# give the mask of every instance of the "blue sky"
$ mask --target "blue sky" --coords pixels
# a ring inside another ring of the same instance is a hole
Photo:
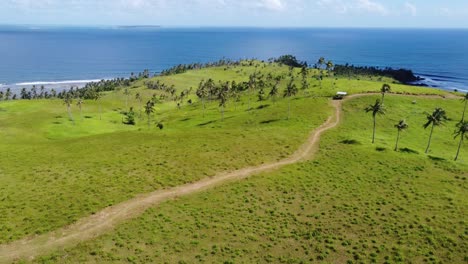
[[[403,27],[446,28],[468,28],[468,0],[0,0],[0,24],[41,24],[64,25],[152,25],[175,26],[247,26],[270,27]]]

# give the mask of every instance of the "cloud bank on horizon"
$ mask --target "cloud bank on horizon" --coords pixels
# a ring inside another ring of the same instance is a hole
[[[468,28],[468,1],[462,0],[441,1],[437,0],[1,0],[0,5],[0,24],[48,24],[81,25],[146,25],[183,26],[248,26],[271,27],[447,27]]]

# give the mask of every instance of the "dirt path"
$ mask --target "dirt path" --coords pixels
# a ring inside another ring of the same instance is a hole
[[[235,180],[243,179],[255,174],[276,169],[286,165],[293,164],[305,159],[312,159],[318,149],[320,137],[324,132],[338,126],[342,118],[342,101],[331,101],[336,111],[325,123],[311,133],[307,141],[291,156],[283,160],[276,162],[253,167],[249,167],[228,173],[225,173],[193,183],[165,190],[159,190],[148,194],[142,195],[125,202],[106,208],[95,214],[80,220],[74,224],[48,233],[30,238],[15,241],[9,244],[0,245],[0,263],[9,263],[19,259],[33,259],[38,256],[47,254],[59,249],[75,245],[80,242],[89,240],[101,235],[113,229],[117,225],[125,221],[139,216],[147,209],[162,202],[182,196],[202,191],[227,182]],[[366,95],[354,95],[346,98],[346,100],[361,96]]]

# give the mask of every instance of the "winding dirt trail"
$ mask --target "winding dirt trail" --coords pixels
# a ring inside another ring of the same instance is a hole
[[[338,126],[342,118],[342,101],[331,101],[336,111],[328,120],[317,129],[312,132],[305,143],[291,156],[283,160],[276,162],[242,169],[227,173],[223,173],[200,181],[165,190],[160,190],[140,196],[119,204],[106,208],[95,214],[84,218],[69,226],[41,235],[16,241],[9,244],[0,245],[0,263],[10,263],[16,260],[23,259],[33,259],[38,256],[47,254],[59,249],[72,246],[84,241],[92,239],[114,229],[115,226],[125,221],[136,217],[140,215],[147,209],[162,202],[182,196],[198,192],[232,181],[246,178],[252,175],[262,172],[274,170],[286,165],[293,164],[303,160],[313,158],[318,148],[320,137],[326,131]],[[354,98],[373,94],[347,96],[346,100]]]

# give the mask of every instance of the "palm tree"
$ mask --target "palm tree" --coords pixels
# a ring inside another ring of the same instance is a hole
[[[218,97],[219,103],[219,105],[221,108],[222,121],[224,121],[224,113],[227,101],[228,101],[229,85],[228,81],[227,83],[223,85],[219,91]]]
[[[198,88],[196,92],[197,97],[201,100],[203,108],[203,112],[202,114],[204,119],[205,115],[206,106],[205,104],[205,100],[208,96],[209,94],[206,86],[203,80],[200,83]]]
[[[317,63],[317,67],[319,71],[319,73],[320,87],[322,88],[323,72],[323,66],[325,63],[325,59],[324,57],[320,57]]]
[[[150,128],[151,118],[151,114],[154,113],[154,102],[151,100],[150,100],[146,103],[145,110],[146,115],[147,113],[148,123],[148,128]]]
[[[365,109],[366,112],[372,112],[373,118],[373,133],[372,142],[374,145],[375,141],[376,123],[376,118],[377,114],[381,114],[381,115],[385,114],[385,110],[379,99],[377,99],[375,103],[376,104],[370,105],[366,108]]]
[[[464,104],[465,104],[464,107],[462,118],[461,122],[464,122],[465,118],[465,115],[468,103],[468,91],[463,98]]]
[[[428,153],[431,143],[434,127],[442,125],[448,118],[447,118],[445,110],[441,108],[436,108],[432,114],[426,114],[427,116],[426,115],[428,122],[422,126],[426,129],[430,126],[431,126],[431,130],[427,147],[425,153]]]
[[[84,103],[84,101],[80,98],[78,98],[77,105],[79,107],[80,113],[80,117],[82,120],[82,107]]]
[[[455,137],[456,139],[459,135],[460,137],[460,141],[458,147],[457,153],[455,159],[456,162],[458,159],[461,147],[465,138],[468,139],[468,121],[462,121],[457,124],[457,129],[455,132]]]
[[[67,110],[69,117],[69,118],[73,123],[74,124],[75,124],[74,121],[71,111],[71,106],[73,102],[73,100],[70,94],[71,93],[66,93],[66,94],[63,100],[65,105],[67,106]]]
[[[284,93],[284,97],[289,99],[288,102],[288,115],[287,119],[289,120],[290,119],[291,105],[291,98],[297,94],[298,90],[295,84],[294,83],[294,78],[291,78],[290,82],[288,84]]]
[[[128,107],[128,99],[130,94],[131,94],[128,88],[127,87],[124,91],[125,99],[126,100],[125,103],[126,103],[125,108],[126,110]]]
[[[326,69],[328,73],[328,75],[330,78],[334,67],[334,65],[332,61],[328,61],[326,65]]]
[[[142,113],[142,101],[143,99],[140,93],[136,93],[135,98],[139,103],[139,115],[141,119]]]
[[[256,73],[255,73],[249,76],[248,88],[249,86],[249,93],[248,110],[251,110],[251,98],[252,94],[255,89],[256,85]]]
[[[5,100],[9,100],[12,94],[11,90],[12,89],[8,88],[6,90],[5,96]]]
[[[102,111],[101,100],[100,100],[102,97],[103,96],[101,92],[100,91],[96,89],[93,94],[93,99],[98,102],[99,112],[100,120],[102,120]]]
[[[398,145],[400,137],[400,133],[405,130],[408,129],[409,126],[408,125],[405,121],[406,120],[400,120],[398,124],[395,125],[395,129],[396,127],[398,131],[397,138],[395,147],[395,151],[399,150],[398,149]]]
[[[269,95],[272,99],[273,103],[277,102],[276,101],[277,95],[278,97],[279,89],[278,91],[280,80],[278,79],[276,79],[276,81],[274,85],[269,93]]]
[[[382,99],[382,104],[384,104],[385,94],[391,91],[391,86],[387,84],[383,84],[382,89],[381,87]]]

